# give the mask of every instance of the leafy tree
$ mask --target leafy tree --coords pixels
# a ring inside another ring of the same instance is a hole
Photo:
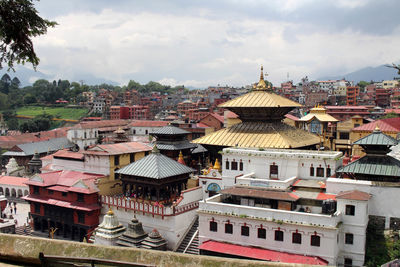
[[[13,117],[6,121],[7,125],[10,131],[11,130],[18,130],[19,128],[19,123],[17,118]]]
[[[9,89],[11,84],[11,79],[10,77],[6,72],[2,77],[0,81],[0,92],[7,94],[9,93]]]
[[[364,81],[359,81],[357,85],[359,86],[361,91],[364,92],[365,91],[365,87],[371,83]]]
[[[30,93],[27,93],[24,97],[24,103],[27,104],[32,104],[37,102],[37,100],[35,96]]]
[[[382,119],[392,118],[396,118],[399,117],[399,114],[398,114],[394,112],[391,112],[382,117]]]
[[[8,108],[8,96],[5,94],[0,92],[0,110],[4,110]]]
[[[38,11],[34,8],[33,0],[2,0],[0,3],[0,68],[3,68],[3,63],[8,65],[9,68],[13,68],[14,63],[21,64],[28,62],[32,64],[35,69],[39,63],[39,59],[35,52],[31,38],[45,34],[49,27],[53,27],[58,23],[41,18],[38,14]]]

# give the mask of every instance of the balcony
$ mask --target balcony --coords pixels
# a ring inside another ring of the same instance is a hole
[[[332,215],[300,212],[266,208],[239,205],[235,204],[221,203],[222,199],[222,195],[217,195],[213,197],[199,202],[199,213],[206,213],[246,218],[280,223],[293,224],[326,228],[337,228],[341,220],[341,213],[337,211]]]

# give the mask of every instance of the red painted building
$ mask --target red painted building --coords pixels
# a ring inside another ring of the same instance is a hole
[[[356,115],[358,115],[364,118],[364,117],[368,117],[370,114],[367,107],[363,106],[325,106],[327,113],[328,114],[332,116],[341,121],[347,120]]]
[[[346,102],[348,106],[357,105],[357,98],[359,95],[359,93],[360,91],[358,86],[349,86],[347,87],[346,96]]]
[[[29,187],[29,195],[23,198],[30,203],[30,214],[33,219],[33,227],[35,232],[39,235],[47,235],[50,231],[55,229],[54,238],[61,237],[67,239],[82,241],[89,234],[98,226],[101,207],[98,201],[99,197],[96,183],[98,179],[104,177],[103,175],[86,173],[74,171],[55,171],[52,172],[37,174],[29,179],[26,183]]]

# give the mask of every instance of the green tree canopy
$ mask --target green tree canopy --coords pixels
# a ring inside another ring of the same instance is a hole
[[[38,14],[38,11],[34,8],[33,0],[0,0],[0,69],[3,68],[3,64],[7,64],[9,68],[13,68],[14,63],[21,64],[28,62],[32,64],[35,69],[39,63],[39,59],[34,50],[32,39],[33,37],[45,34],[49,27],[53,27],[58,23],[41,18]]]

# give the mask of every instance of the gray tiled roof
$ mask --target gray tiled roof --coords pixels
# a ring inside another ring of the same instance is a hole
[[[195,148],[198,146],[195,144],[193,144],[189,142],[183,142],[185,143],[169,144],[163,144],[157,143],[156,145],[159,150],[181,150],[186,149]]]
[[[375,130],[375,131],[368,135],[354,142],[354,144],[361,145],[385,145],[392,146],[397,145],[398,141],[392,137],[385,134],[380,131]]]
[[[59,150],[65,148],[69,148],[73,146],[74,144],[64,137],[60,138],[55,138],[45,141],[28,143],[17,145],[17,146],[21,151],[8,151],[2,154],[2,155],[7,156],[29,156],[34,155],[35,152],[38,152],[39,154],[48,152],[49,151],[51,152]]]
[[[152,135],[177,135],[188,134],[191,133],[185,130],[171,125],[167,125],[154,131],[149,134]]]
[[[352,162],[336,171],[338,173],[349,173],[369,175],[384,176],[396,176],[400,177],[400,161],[392,157],[384,155],[367,155],[353,162]]]
[[[116,171],[116,173],[127,175],[143,177],[157,179],[161,179],[165,178],[179,175],[184,174],[188,174],[194,172],[195,170],[180,163],[157,152],[152,152],[151,154]]]

